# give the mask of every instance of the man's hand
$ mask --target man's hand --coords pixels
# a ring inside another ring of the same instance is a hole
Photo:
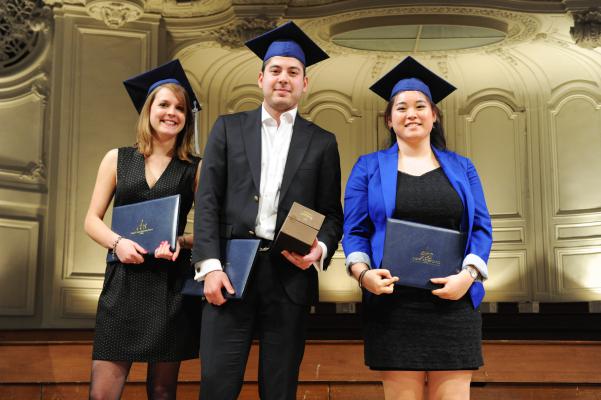
[[[219,306],[223,304],[227,301],[222,294],[222,288],[225,288],[228,293],[232,295],[236,293],[224,271],[218,270],[209,272],[205,277],[204,282],[204,295],[207,301],[211,304]]]
[[[304,256],[302,256],[294,252],[290,252],[284,249],[281,253],[288,261],[295,265],[299,268],[305,270],[309,268],[314,263],[320,261],[322,256],[322,248],[318,243],[317,239],[315,239],[309,253]]]

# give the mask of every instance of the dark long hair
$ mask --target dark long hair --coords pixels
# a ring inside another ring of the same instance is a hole
[[[433,125],[430,135],[430,144],[439,150],[446,150],[447,147],[443,125],[443,118],[441,110],[426,96],[427,99],[436,116],[436,120]],[[388,127],[388,123],[391,119],[392,111],[396,98],[396,94],[393,99],[388,102],[384,115],[384,121],[386,126]],[[396,135],[393,128],[389,128],[390,134],[390,142],[389,146],[391,146],[397,142]]]

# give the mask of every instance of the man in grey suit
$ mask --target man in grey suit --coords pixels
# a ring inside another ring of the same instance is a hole
[[[259,368],[259,394],[262,399],[296,399],[299,367],[303,357],[307,320],[310,305],[316,302],[318,293],[317,268],[326,269],[342,235],[342,210],[340,202],[340,162],[335,136],[298,115],[298,103],[308,84],[305,68],[326,58],[326,54],[291,21],[250,41],[246,45],[264,61],[258,80],[264,99],[262,106],[255,110],[218,117],[211,132],[205,151],[195,207],[194,245],[192,260],[197,270],[195,280],[204,280],[204,292],[207,302],[203,310],[201,340],[201,398],[205,400],[225,400],[237,398],[240,391],[253,333],[260,341]],[[270,247],[294,201],[325,215],[325,220],[309,253],[305,256],[286,251],[275,251]],[[243,300],[225,300],[221,290],[234,291],[219,261],[221,242],[231,238],[261,238],[261,247],[251,273]]]

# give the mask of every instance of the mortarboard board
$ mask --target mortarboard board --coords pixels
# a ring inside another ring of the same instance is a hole
[[[140,113],[148,95],[157,87],[163,84],[170,83],[174,83],[178,84],[184,88],[188,94],[191,109],[195,108],[200,109],[198,101],[183,69],[178,59],[176,59],[151,70],[130,78],[123,82],[128,93],[138,113]]]
[[[410,56],[408,56],[371,86],[370,89],[381,97],[388,101],[392,100],[397,93],[401,91],[412,90],[420,91],[430,98],[433,103],[437,103],[446,97],[456,89],[453,85],[437,75]]]
[[[158,67],[138,75],[125,80],[123,83],[138,113],[140,113],[148,95],[157,87],[163,84],[170,83],[176,83],[183,87],[187,93],[190,102],[189,106],[193,114],[195,153],[200,154],[199,142],[198,121],[198,116],[201,109],[200,105],[179,60],[175,59]]]
[[[306,68],[328,58],[327,54],[297,26],[291,21],[246,42],[245,45],[261,59],[265,61],[274,56],[292,57],[297,58]]]

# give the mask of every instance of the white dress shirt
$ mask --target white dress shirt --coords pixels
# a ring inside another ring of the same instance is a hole
[[[273,240],[275,236],[275,228],[277,217],[281,185],[292,136],[293,125],[297,114],[297,107],[281,114],[279,124],[267,111],[263,104],[261,118],[261,164],[260,193],[257,217],[255,223],[255,233],[257,237],[269,240]],[[217,259],[207,259],[195,263],[195,280],[202,281],[208,273],[217,270],[222,270],[221,262]],[[323,262],[327,253],[327,246],[322,242],[318,242],[323,251],[320,261],[313,263],[317,269],[323,269]]]

